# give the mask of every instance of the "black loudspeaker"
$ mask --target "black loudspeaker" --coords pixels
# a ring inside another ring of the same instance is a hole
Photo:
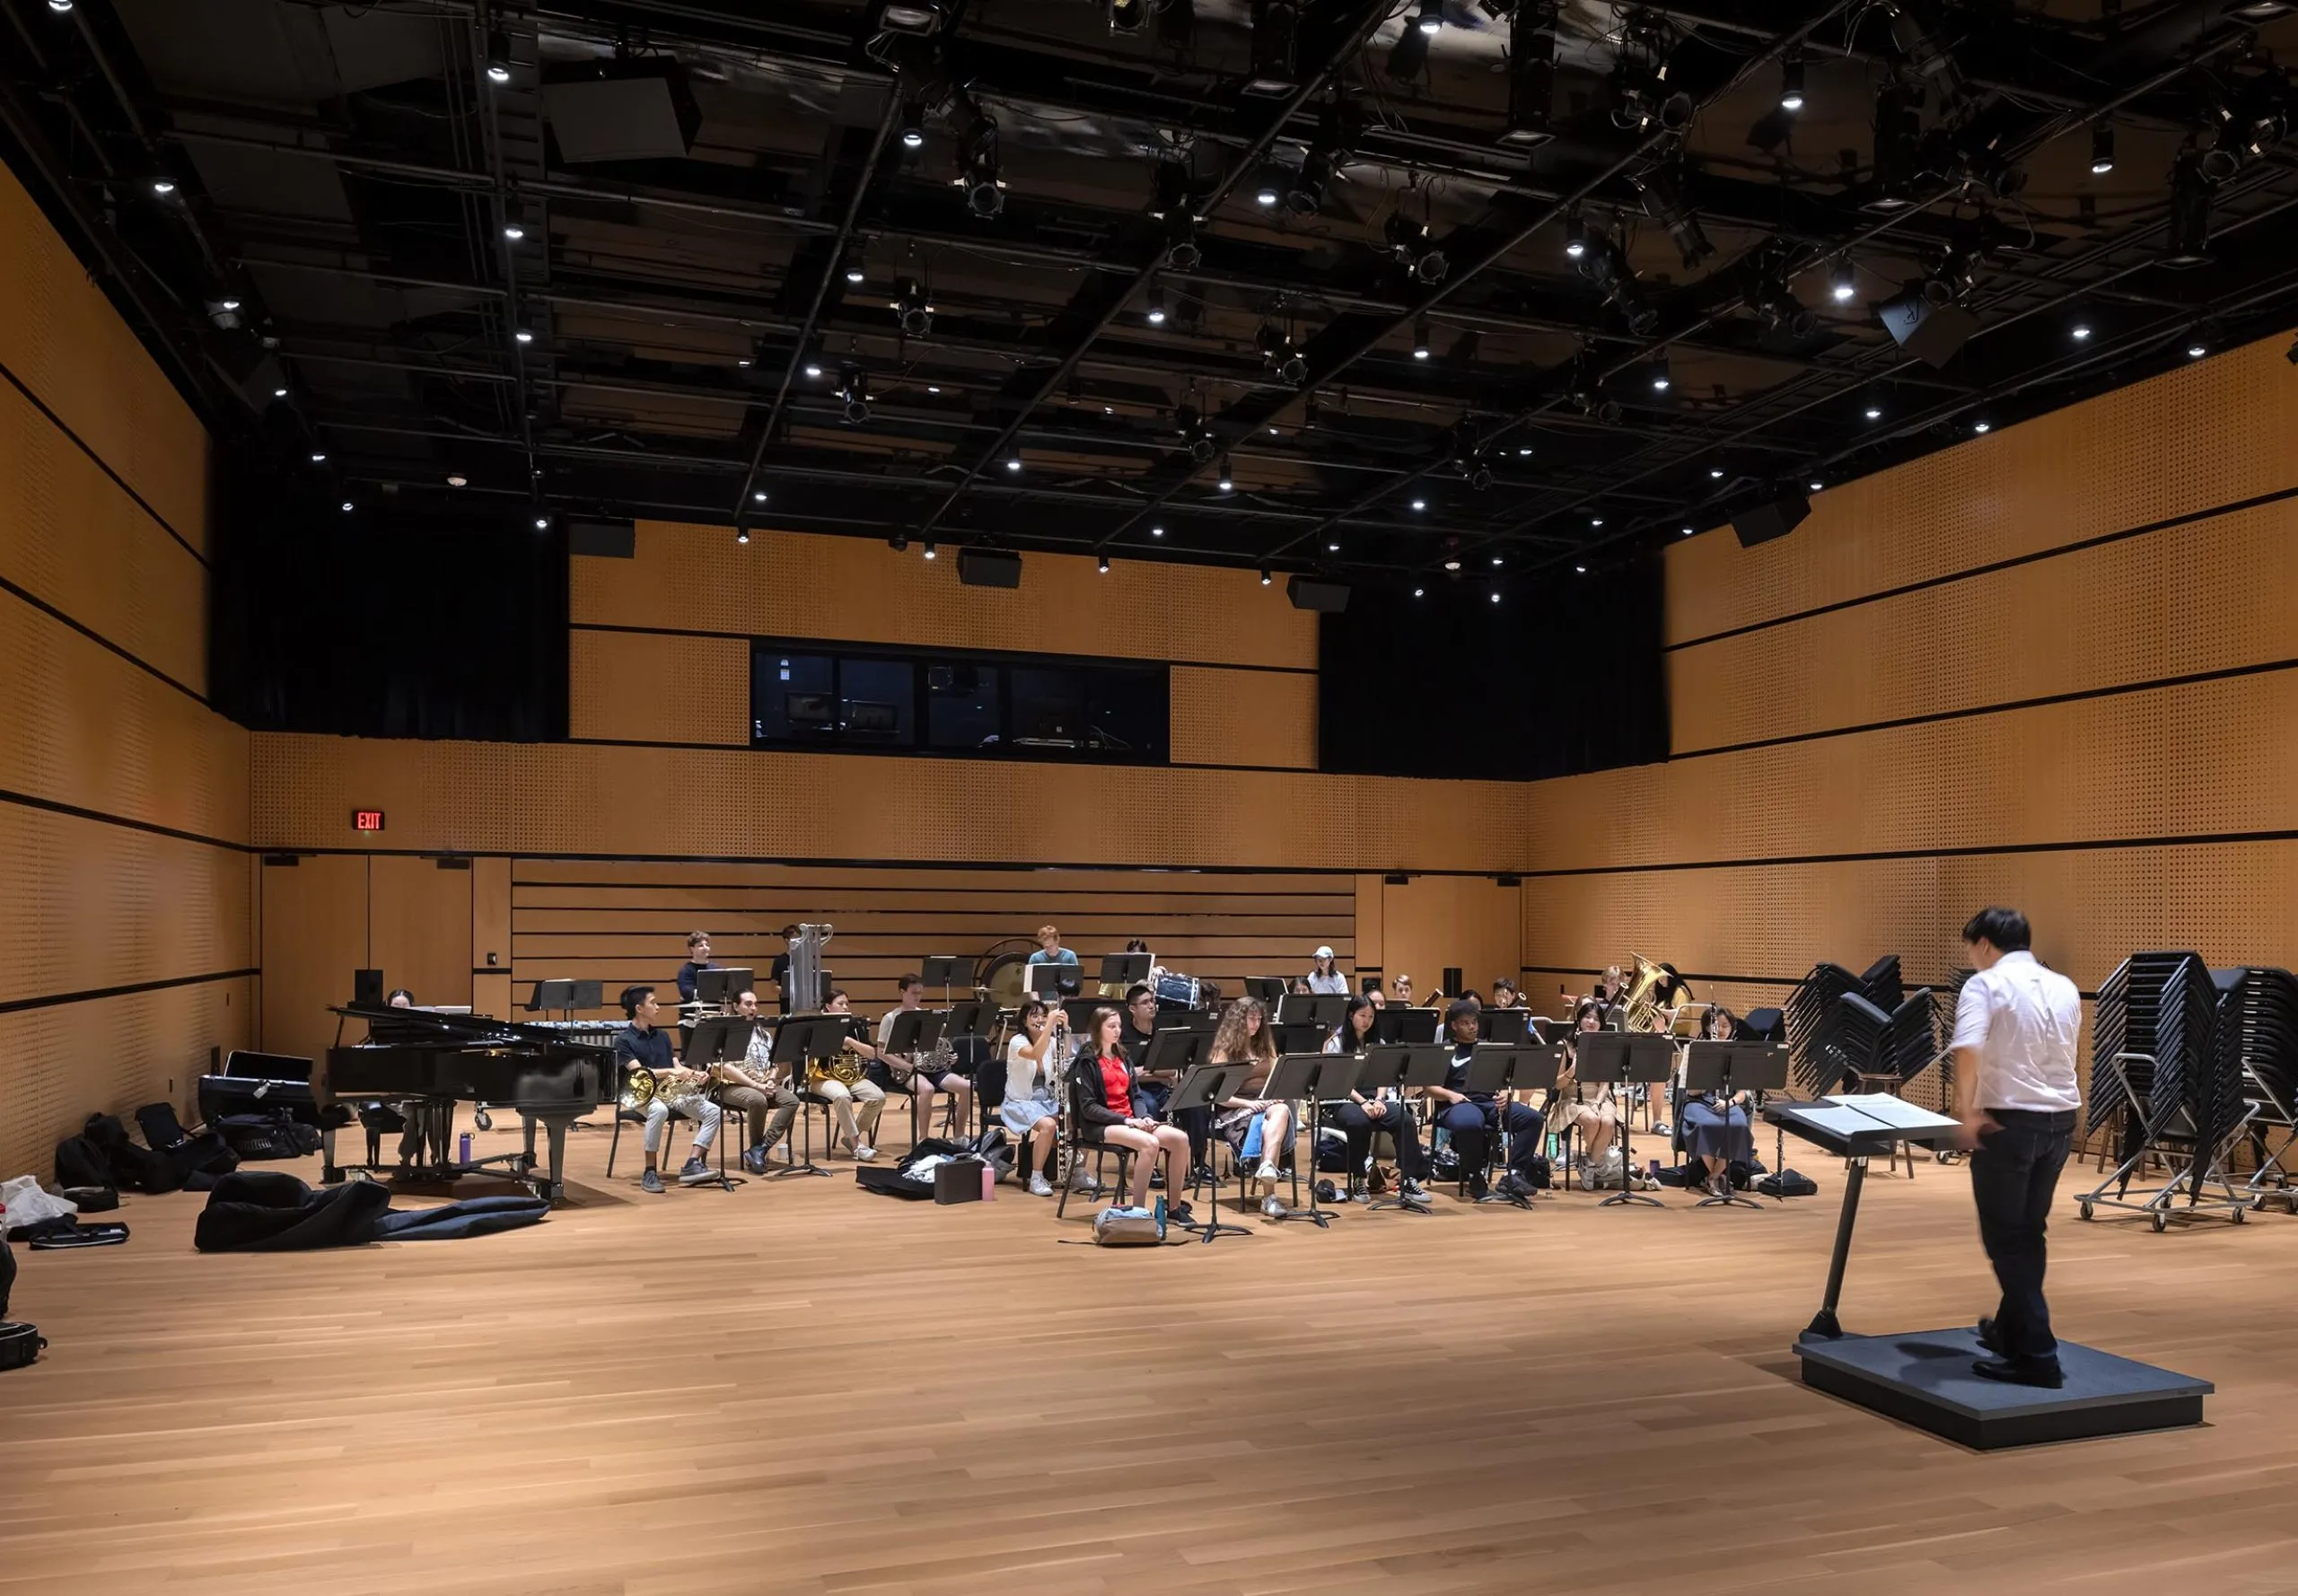
[[[572,555],[628,559],[635,557],[635,523],[627,521],[613,521],[569,519],[566,523],[569,551]]]
[[[1879,319],[1894,338],[1910,355],[1938,369],[1947,364],[1980,326],[1976,317],[1956,304],[1934,305],[1916,290],[1874,306]]]
[[[1017,553],[964,548],[959,553],[958,566],[961,583],[969,585],[1016,589],[1021,585],[1022,560]]]
[[[354,994],[353,1000],[355,1004],[371,1007],[383,1007],[385,994],[382,970],[376,969],[355,969]]]
[[[1783,1010],[1776,1007],[1751,1009],[1739,1022],[1737,1037],[1750,1040],[1776,1042],[1785,1040]]]
[[[1289,578],[1286,586],[1287,596],[1294,608],[1323,613],[1341,613],[1346,609],[1351,590],[1345,584],[1314,580],[1295,575]]]
[[[1802,493],[1790,491],[1767,502],[1734,513],[1732,522],[1741,547],[1750,548],[1785,536],[1809,516],[1810,502]]]

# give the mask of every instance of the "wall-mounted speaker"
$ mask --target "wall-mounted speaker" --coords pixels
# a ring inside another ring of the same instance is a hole
[[[1288,579],[1286,589],[1288,598],[1295,609],[1337,614],[1346,610],[1351,591],[1346,584],[1319,581],[1295,575]]]
[[[1811,509],[1808,498],[1802,493],[1789,491],[1769,501],[1736,512],[1732,519],[1735,532],[1742,548],[1750,548],[1785,536],[1807,518]]]
[[[960,581],[963,584],[1013,589],[1020,587],[1022,576],[1022,559],[1018,553],[969,548],[959,551],[958,566]]]

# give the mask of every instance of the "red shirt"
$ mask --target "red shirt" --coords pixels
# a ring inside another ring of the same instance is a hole
[[[1125,1118],[1130,1118],[1133,1112],[1128,1066],[1123,1058],[1102,1056],[1097,1059],[1101,1079],[1105,1105],[1110,1110]]]

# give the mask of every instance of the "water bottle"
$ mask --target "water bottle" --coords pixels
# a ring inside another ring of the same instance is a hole
[[[1165,1233],[1167,1220],[1167,1197],[1162,1190],[1155,1196],[1153,1207],[1157,1234],[1162,1239]]]
[[[458,1162],[464,1164],[470,1162],[472,1144],[470,1132],[465,1131],[460,1134],[458,1147]]]
[[[1550,1130],[1546,1134],[1546,1156],[1551,1166],[1557,1165],[1559,1156],[1559,1138],[1556,1131]]]
[[[994,1201],[996,1197],[996,1172],[994,1165],[986,1162],[981,1166],[982,1201]]]

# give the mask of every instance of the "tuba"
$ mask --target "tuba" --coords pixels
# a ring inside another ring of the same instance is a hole
[[[1621,1030],[1632,1032],[1653,1032],[1664,1029],[1660,1010],[1660,996],[1673,985],[1672,974],[1661,965],[1638,953],[1632,954],[1635,975],[1620,1004],[1623,1015]]]

